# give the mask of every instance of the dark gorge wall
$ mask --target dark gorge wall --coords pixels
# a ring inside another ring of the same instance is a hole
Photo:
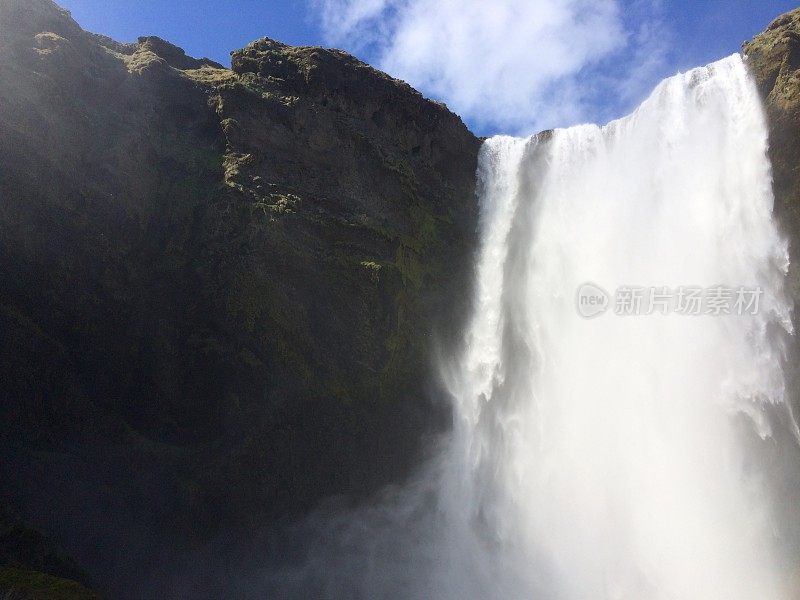
[[[446,405],[432,371],[435,348],[452,340],[467,302],[475,226],[474,175],[479,144],[457,116],[403,84],[336,50],[288,47],[265,38],[232,55],[233,70],[191,57],[157,37],[126,45],[84,31],[50,0],[0,0],[0,502],[62,544],[113,595],[132,594],[132,583],[167,580],[203,554],[220,556],[268,523],[303,513],[331,494],[360,497],[404,476],[417,460],[427,437],[447,423]]]

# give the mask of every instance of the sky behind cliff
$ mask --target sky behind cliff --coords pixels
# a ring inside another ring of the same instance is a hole
[[[797,0],[499,0],[489,2],[453,0],[247,0],[235,2],[214,0],[59,0],[85,29],[105,34],[121,41],[132,41],[141,35],[158,35],[186,49],[190,55],[208,57],[229,65],[229,52],[265,35],[292,44],[338,46],[399,78],[404,79],[429,96],[446,102],[477,134],[524,133],[586,121],[603,122],[623,115],[641,101],[658,81],[678,71],[710,62],[739,50],[741,43],[764,29],[774,17],[799,5]]]

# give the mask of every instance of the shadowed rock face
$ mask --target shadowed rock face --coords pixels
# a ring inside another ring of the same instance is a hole
[[[88,582],[88,578],[70,559],[65,557],[45,538],[38,532],[30,529],[0,513],[0,596],[5,600],[98,600],[98,596],[85,586]]]
[[[0,500],[57,540],[108,589],[117,595],[170,579],[186,565],[247,543],[265,523],[299,514],[329,495],[363,496],[409,472],[427,438],[446,422],[445,402],[431,373],[435,350],[454,336],[468,296],[472,240],[475,228],[474,173],[479,142],[455,115],[401,83],[338,51],[290,47],[263,39],[233,54],[233,70],[195,58],[157,37],[126,45],[86,32],[50,0],[0,0],[0,481]]]

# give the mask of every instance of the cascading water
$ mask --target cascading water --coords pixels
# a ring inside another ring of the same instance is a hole
[[[771,218],[773,200],[765,123],[757,94],[739,55],[664,81],[634,114],[603,127],[581,126],[525,139],[498,137],[485,142],[480,158],[481,248],[477,259],[474,310],[458,360],[443,370],[454,399],[454,427],[442,451],[413,484],[390,494],[384,503],[347,516],[330,532],[337,548],[321,548],[311,562],[321,589],[333,597],[528,598],[547,600],[776,600],[789,598],[789,553],[775,506],[776,444],[795,443],[796,428],[785,398],[781,344],[791,326],[781,287],[788,263],[787,248]],[[758,289],[758,306],[725,314],[680,314],[678,306],[648,310],[646,295],[634,315],[615,315],[620,290],[637,290],[662,289]],[[586,281],[616,293],[606,310],[589,319],[580,315],[575,294]]]
[[[483,244],[478,265],[475,312],[454,385],[456,424],[451,457],[459,491],[446,510],[494,544],[512,597],[537,588],[548,598],[695,598],[728,600],[784,597],[767,486],[752,461],[753,431],[763,439],[771,434],[767,406],[785,403],[780,350],[772,325],[791,327],[781,290],[788,252],[771,219],[772,199],[765,124],[755,89],[739,55],[664,82],[633,115],[604,127],[584,126],[557,131],[547,140],[495,138],[486,142],[481,159]],[[648,294],[640,299],[639,315],[580,318],[575,293],[588,280],[610,289],[657,288],[666,299],[681,288],[745,287],[760,291],[760,306],[744,314],[714,315],[709,303],[699,315],[647,313]]]

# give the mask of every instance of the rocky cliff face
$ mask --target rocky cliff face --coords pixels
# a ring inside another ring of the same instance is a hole
[[[767,30],[743,46],[749,67],[755,77],[764,101],[770,130],[770,156],[773,167],[776,202],[775,211],[790,239],[791,263],[790,281],[793,298],[800,300],[800,211],[800,8],[777,18],[768,26]]]
[[[472,240],[475,228],[474,175],[479,142],[455,115],[401,83],[336,50],[288,47],[265,38],[232,55],[232,69],[196,59],[157,37],[126,45],[86,32],[50,0],[0,0],[0,469],[0,499],[50,533],[117,594],[131,581],[154,580],[195,560],[194,548],[216,553],[220,532],[243,539],[264,522],[303,512],[330,494],[364,495],[405,474],[446,413],[431,367],[435,347],[453,336],[468,294]]]
[[[788,283],[788,290],[795,304],[793,321],[796,329],[800,326],[800,8],[774,20],[765,31],[743,46],[743,51],[747,57],[749,67],[755,78],[763,99],[769,126],[770,157],[773,169],[773,184],[775,195],[775,214],[789,241],[790,260]],[[790,394],[796,411],[800,409],[800,345],[795,334],[794,340],[789,344],[786,369]]]

